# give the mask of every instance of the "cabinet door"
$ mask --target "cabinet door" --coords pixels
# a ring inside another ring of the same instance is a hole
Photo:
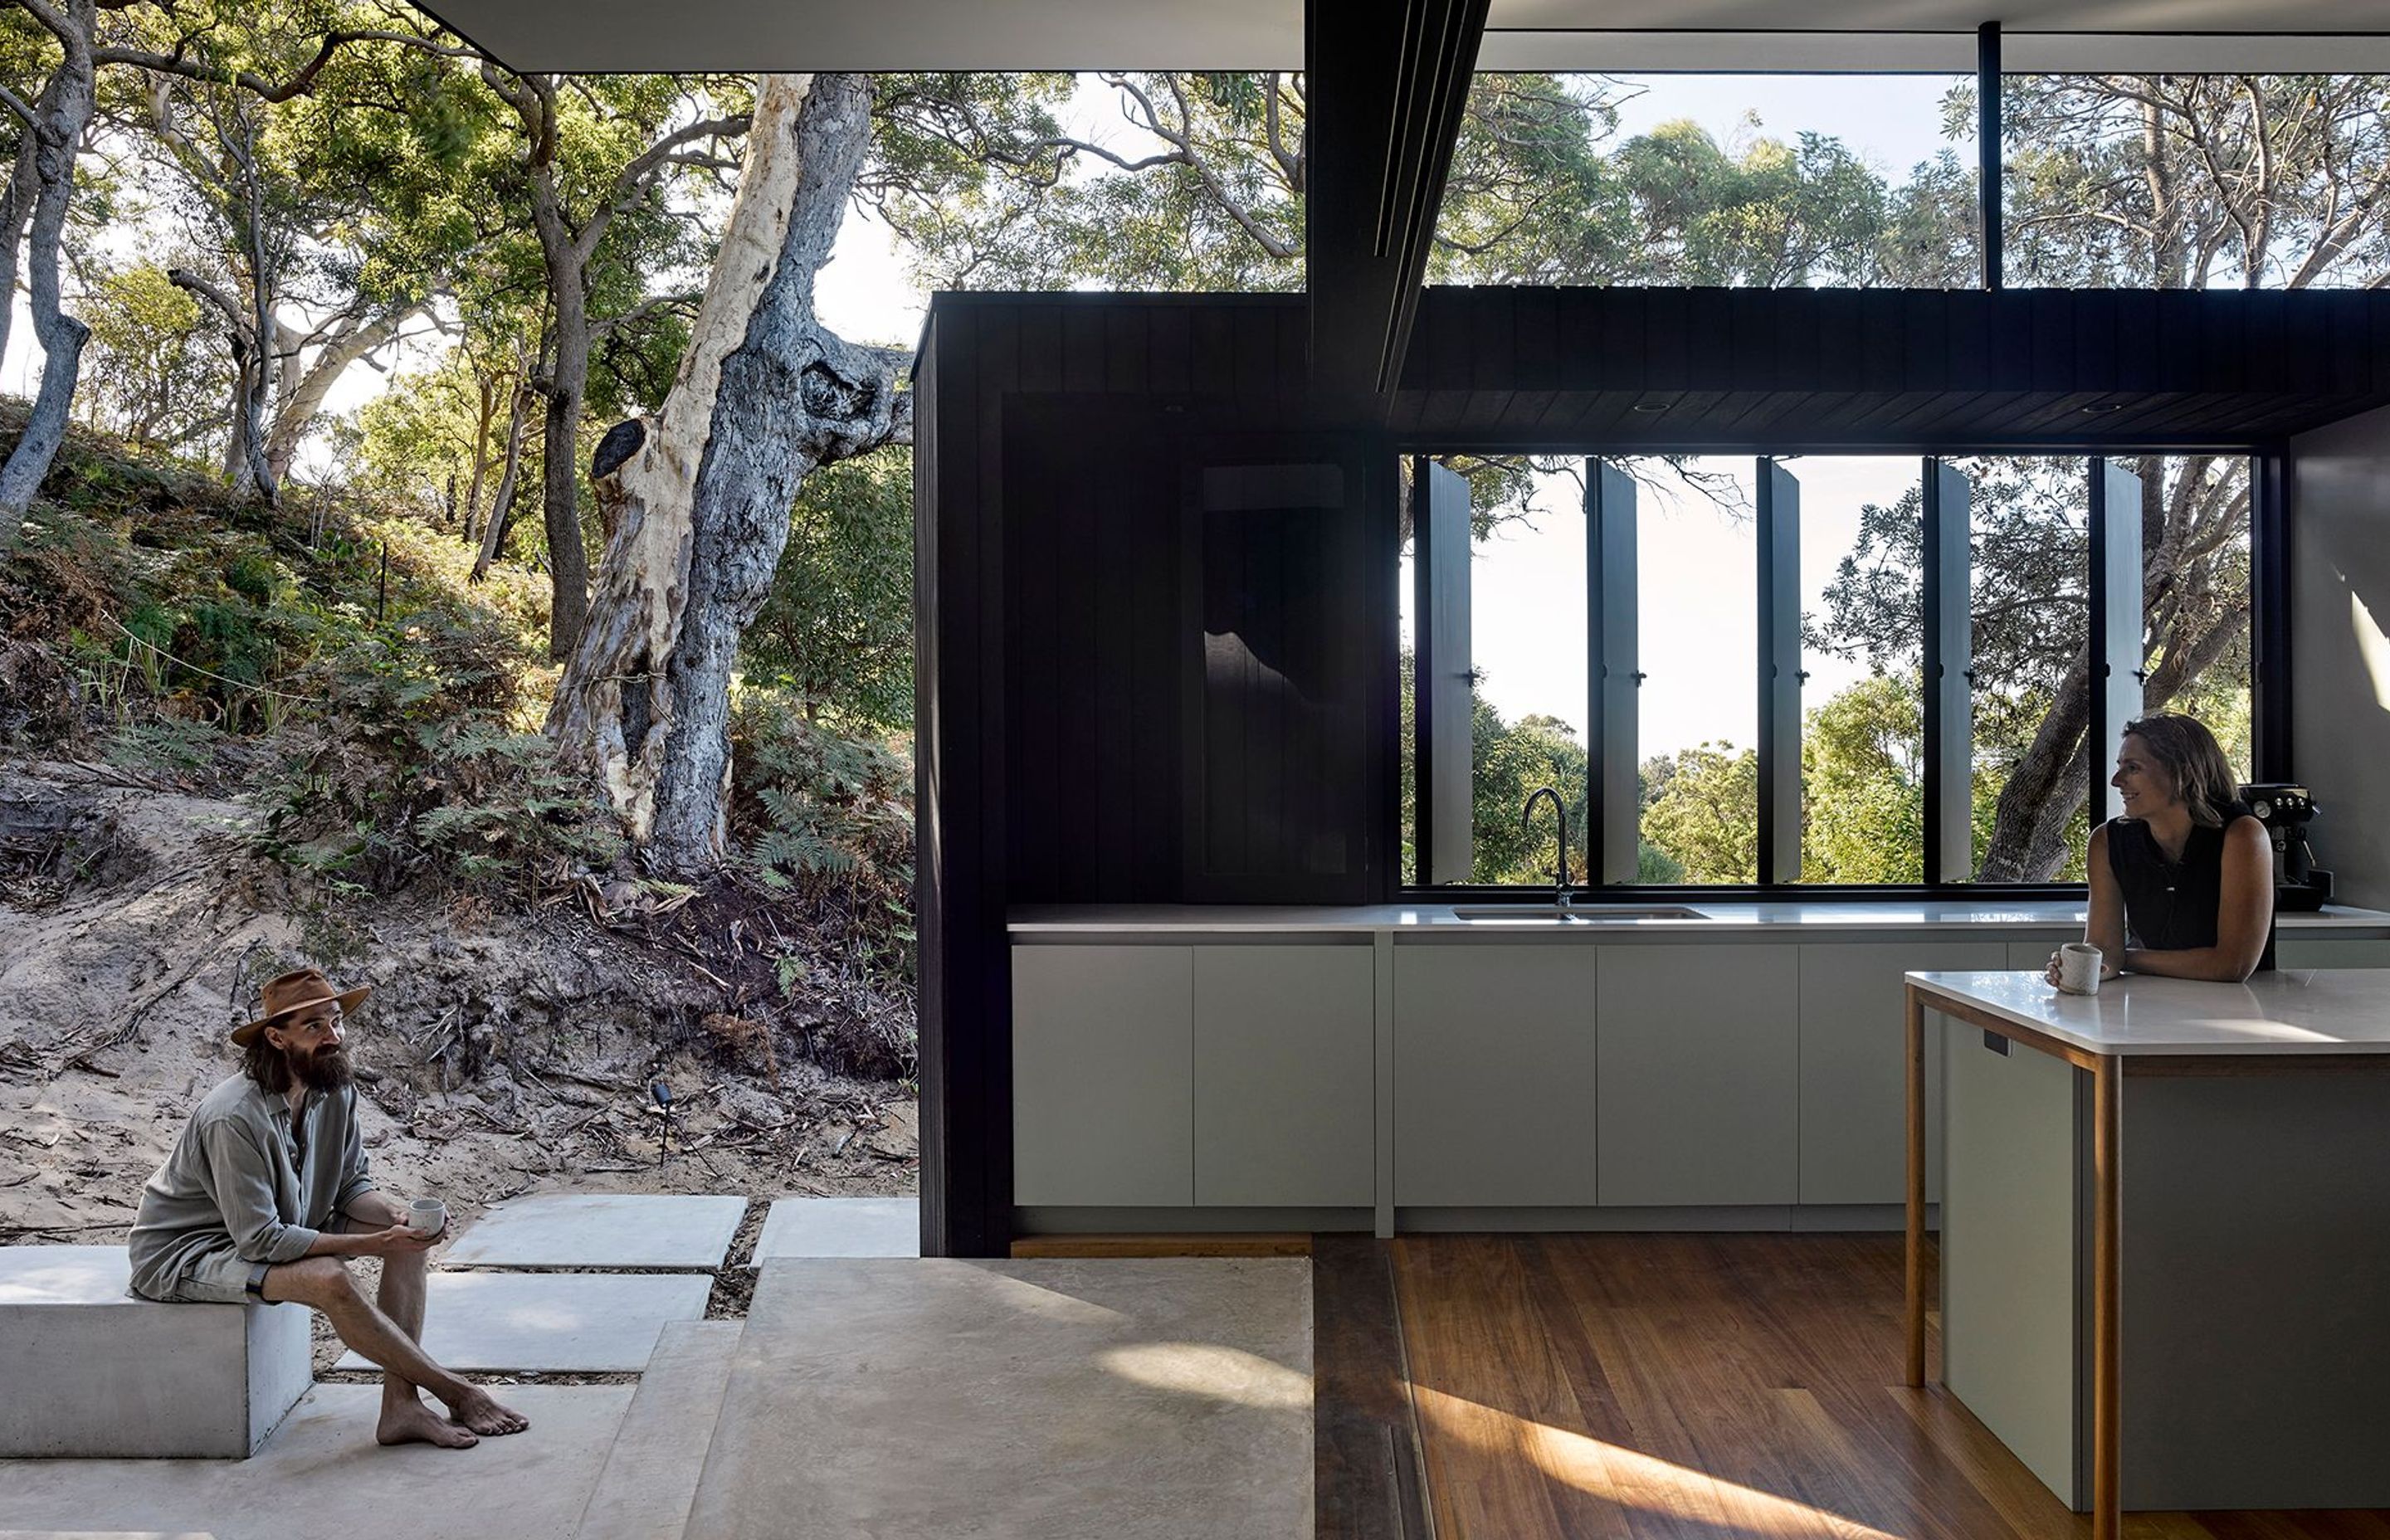
[[[2280,969],[2390,968],[2390,940],[2338,937],[2312,932],[2303,935],[2277,930],[2276,963]]]
[[[1400,944],[1394,949],[1394,1202],[1406,1206],[1582,1206],[1595,1203],[1596,948],[1590,944]]]
[[[1998,970],[2009,966],[2004,944],[1996,942],[1808,943],[1800,949],[1799,1011],[1800,1033],[1799,1202],[1827,1204],[1879,1204],[1905,1202],[1907,1123],[1904,972],[1914,970]],[[1942,1036],[1937,1018],[1929,1015],[1926,1036],[1928,1200],[1939,1200]]]
[[[1014,1201],[1023,1205],[1184,1206],[1193,1201],[1191,948],[1184,945],[1028,946],[1012,948]]]
[[[1193,948],[1194,1024],[1194,1197],[1198,1205],[1368,1206],[1374,1200],[1374,975],[1372,948],[1365,945],[1209,945]]]
[[[1798,983],[1798,947],[1780,944],[1695,943],[1683,945],[1625,944],[1602,946],[1600,982],[1599,1131],[1600,1201],[1605,1205],[1790,1204],[1797,1196],[1798,1033],[1792,1008]]]
[[[2047,941],[2011,941],[2006,943],[2005,969],[2040,971],[2046,969],[2052,954],[2064,944],[2064,939],[2053,939]],[[2066,939],[2081,939],[2079,935]]]

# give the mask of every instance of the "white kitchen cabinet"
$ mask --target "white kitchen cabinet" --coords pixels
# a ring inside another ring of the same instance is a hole
[[[1194,1202],[1193,1073],[1193,948],[1187,945],[1020,945],[1012,948],[1014,1201],[1020,1205],[1186,1206]]]
[[[1819,943],[1799,948],[1799,1202],[1820,1204],[1887,1204],[1906,1201],[1906,1116],[1905,972],[1998,970],[2011,966],[2001,942],[1919,941],[1903,943]],[[1938,1201],[1941,1174],[1942,1037],[1934,1017],[1926,1035],[1928,1200]]]
[[[1606,1206],[1790,1204],[1797,1195],[1798,1036],[1792,1006],[1797,996],[1799,948],[1792,945],[1696,943],[1602,945],[1599,978],[1598,1153],[1600,1202]]]
[[[2011,941],[2006,943],[2007,958],[2004,966],[2008,969],[2029,969],[2038,971],[2046,969],[2051,955],[2065,943],[2063,938],[2046,941]],[[1998,968],[2004,965],[1994,963],[1992,967]]]
[[[2290,935],[2277,929],[2277,969],[2332,969],[2390,968],[2390,940],[2334,937],[2328,932],[2311,932],[2306,935]]]
[[[1394,947],[1394,1201],[1400,1206],[1588,1206],[1596,1203],[1596,981],[1609,948],[1570,943],[1471,943]]]
[[[1292,944],[1216,944],[1193,947],[1194,1202],[1209,1206],[1368,1206],[1374,1200],[1374,953],[1368,945]]]

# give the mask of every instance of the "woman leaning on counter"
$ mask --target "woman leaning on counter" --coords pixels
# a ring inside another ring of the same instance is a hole
[[[2160,712],[2126,724],[2112,784],[2121,792],[2122,814],[2091,832],[2088,862],[2089,898],[2085,939],[2102,953],[2102,977],[2127,972],[2238,982],[2258,968],[2268,950],[2274,898],[2271,845],[2263,826],[2235,796],[2235,779],[2220,746],[2205,725],[2186,715]],[[2054,955],[2048,971],[2055,984],[2059,968]]]

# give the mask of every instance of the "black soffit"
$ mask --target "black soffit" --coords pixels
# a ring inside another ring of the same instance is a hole
[[[1953,290],[1443,288],[1427,289],[1389,425],[1400,434],[1461,447],[1553,444],[1753,447],[2244,444],[2276,440],[2390,403],[2390,295],[2363,291]]]
[[[1608,447],[1965,449],[2019,445],[2149,447],[2261,444],[2390,403],[2390,294],[2358,291],[1951,290],[1428,288],[1387,422],[1406,445],[1436,449]],[[1251,427],[1327,427],[1305,389],[1304,295],[943,292],[934,296],[928,338],[941,343],[962,324],[990,386],[1006,393],[1190,404]]]

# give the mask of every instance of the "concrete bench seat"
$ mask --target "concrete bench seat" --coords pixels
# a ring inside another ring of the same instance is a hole
[[[245,1457],[253,1453],[311,1386],[310,1311],[299,1305],[160,1304],[129,1294],[129,1261],[123,1246],[0,1246],[0,1457]]]

